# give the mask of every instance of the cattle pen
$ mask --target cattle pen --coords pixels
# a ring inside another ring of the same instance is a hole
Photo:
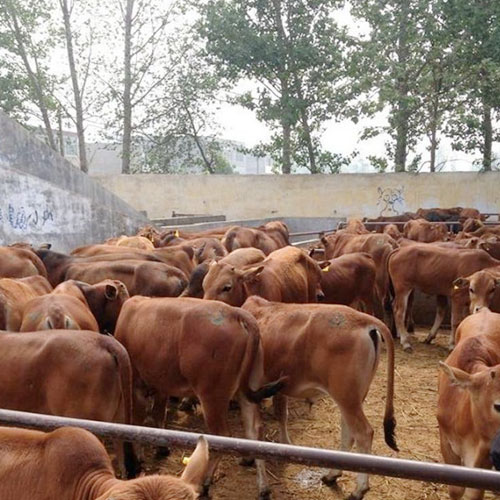
[[[494,491],[500,491],[500,472],[480,469],[409,460],[316,448],[280,444],[211,435],[205,435],[212,451],[244,457],[270,459],[318,467],[339,468],[347,471],[362,472],[378,475],[445,484],[479,488]],[[78,419],[0,409],[0,422],[10,425],[47,430],[70,426],[83,428],[101,437],[128,440],[132,442],[157,446],[172,446],[190,449],[195,447],[200,434],[196,433]]]

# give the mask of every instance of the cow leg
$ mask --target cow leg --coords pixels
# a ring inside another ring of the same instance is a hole
[[[408,304],[408,300],[412,290],[405,290],[407,291],[396,293],[394,301],[393,306],[396,329],[401,339],[401,344],[404,350],[411,352],[412,348],[408,338],[408,333],[406,329],[405,318],[406,320],[406,312]]]
[[[280,442],[287,444],[293,444],[289,436],[287,428],[288,410],[288,400],[286,396],[282,394],[278,394],[273,397],[273,405],[275,418],[278,420],[280,429]]]
[[[167,404],[169,399],[168,397],[155,392],[153,403],[151,411],[151,415],[153,420],[154,426],[161,429],[164,429],[166,425],[166,412]],[[156,456],[159,458],[163,457],[167,457],[170,453],[169,447],[164,446],[158,446],[156,449]]]
[[[250,402],[243,394],[240,394],[238,399],[241,409],[242,418],[245,431],[245,435],[248,439],[259,440],[263,440],[263,427],[260,415],[260,409],[258,405]],[[256,459],[255,462],[257,473],[257,480],[259,495],[259,499],[266,499],[270,498],[271,493],[267,478],[265,463],[265,461],[261,459]]]
[[[440,446],[443,459],[446,464],[453,465],[461,465],[461,460],[459,456],[454,453],[451,447],[445,437],[444,437],[440,431]],[[458,486],[451,486],[451,484],[448,488],[449,494],[451,500],[460,500],[464,494],[465,488]]]
[[[350,451],[353,445],[354,440],[347,424],[342,414],[341,417],[341,444],[340,451]],[[332,485],[336,484],[338,478],[341,476],[343,471],[339,469],[332,469],[329,473],[322,477],[322,481],[329,485]]]
[[[416,292],[412,291],[408,298],[408,300],[406,312],[406,318],[405,318],[407,330],[410,333],[414,333],[415,329],[415,324],[414,320],[413,311],[414,297],[415,293]]]
[[[434,322],[430,331],[426,339],[425,338],[425,343],[430,344],[434,340],[446,314],[447,306],[448,304],[447,297],[439,294],[436,298],[437,306],[435,318]]]
[[[199,396],[200,402],[204,417],[205,422],[209,433],[216,435],[229,436],[228,419],[228,414],[230,398],[217,397],[209,398]],[[207,476],[204,482],[203,489],[203,496],[208,496],[208,491],[210,484],[212,484],[215,471],[221,459],[221,456],[215,453],[211,453]]]
[[[461,315],[457,309],[452,302],[451,311],[451,327],[449,343],[449,348],[448,346],[449,351],[453,350],[455,346],[455,335],[457,327],[460,323],[467,315]]]
[[[492,464],[489,458],[489,450],[480,449],[471,457],[466,456],[464,459],[464,466],[468,467],[479,468],[491,469]],[[482,500],[484,496],[484,490],[475,489],[471,488],[466,488],[464,493],[463,500]]]

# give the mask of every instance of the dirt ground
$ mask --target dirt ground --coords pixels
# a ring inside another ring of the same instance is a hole
[[[397,422],[396,437],[400,452],[395,454],[384,442],[382,422],[386,382],[386,358],[384,353],[365,405],[366,414],[375,431],[373,454],[435,462],[441,461],[436,413],[438,361],[446,359],[447,331],[438,335],[437,344],[429,346],[421,343],[427,332],[419,331],[414,339],[414,354],[407,354],[398,346],[396,352],[395,399],[395,410]],[[344,498],[354,489],[354,473],[346,472],[339,482],[339,489],[334,490],[324,485],[320,480],[324,469],[267,462],[269,477],[274,499],[329,499],[334,500]],[[335,449],[339,447],[339,412],[331,399],[326,397],[319,400],[310,408],[306,402],[295,400],[290,401],[289,431],[294,444]],[[368,500],[437,500],[449,498],[445,486],[414,481],[372,476],[370,480],[370,490],[364,498]],[[255,468],[239,466],[237,458],[223,458],[216,475],[216,481],[211,490],[211,497],[215,499],[248,500],[257,498]],[[167,459],[155,460],[151,452],[147,467],[150,472],[162,472],[176,474],[182,470],[181,459],[186,452],[174,450]],[[177,418],[170,424],[170,428],[204,431],[201,415],[190,416],[180,413]],[[271,404],[266,404],[263,409],[267,441],[278,441],[278,426],[272,415]],[[231,411],[231,428],[234,436],[243,436],[239,412]],[[486,494],[485,499],[500,498],[499,495]]]

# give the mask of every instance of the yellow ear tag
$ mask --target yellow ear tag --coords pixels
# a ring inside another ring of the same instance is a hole
[[[185,456],[184,458],[183,456],[182,463],[185,466],[189,463],[190,459],[190,457]]]
[[[322,271],[326,273],[327,272],[329,271],[330,267],[331,266],[328,266],[322,269]]]
[[[176,238],[177,237],[178,239],[179,235],[179,231],[177,229],[174,234]]]

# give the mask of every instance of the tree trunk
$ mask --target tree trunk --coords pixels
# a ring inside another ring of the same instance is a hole
[[[406,68],[409,56],[407,39],[408,37],[407,29],[409,13],[409,9],[408,0],[402,0],[399,22],[399,29],[397,54],[399,65],[399,74],[396,78],[396,90],[398,94],[395,115],[396,138],[395,159],[395,172],[404,172],[406,169],[409,117],[408,104],[407,100],[408,96],[408,90],[407,73]]]
[[[308,152],[309,160],[309,169],[312,174],[320,173],[319,172],[316,165],[314,148],[312,141],[310,127],[308,121],[307,112],[304,106],[304,102],[303,95],[298,82],[296,82],[297,90],[297,94],[301,103],[300,114],[301,123],[306,144]]]
[[[492,119],[491,114],[492,110],[490,105],[483,99],[483,120],[482,124],[483,144],[483,171],[492,171],[492,134]]]
[[[122,155],[122,174],[130,174],[132,125],[132,114],[131,91],[132,84],[131,67],[132,23],[134,0],[127,0],[126,7],[125,17],[124,21],[125,25],[124,56],[124,81],[123,104],[123,132]]]
[[[59,152],[63,157],[65,156],[64,145],[63,129],[62,124],[62,116],[61,109],[59,106],[57,115],[58,121],[58,132],[59,148]]]
[[[283,134],[282,157],[282,174],[291,174],[291,125],[285,120],[282,121]]]
[[[79,151],[80,168],[84,173],[88,173],[88,166],[86,154],[86,147],[84,129],[83,109],[82,102],[82,97],[79,86],[76,66],[74,57],[73,42],[73,38],[71,29],[70,16],[67,0],[60,0],[60,5],[62,10],[64,22],[67,51],[71,78],[72,82],[76,114],[76,125],[78,141]]]
[[[33,70],[29,61],[24,44],[23,38],[18,21],[16,12],[11,3],[11,0],[7,0],[6,5],[8,13],[12,21],[12,26],[18,49],[27,73],[30,84],[35,96],[39,110],[42,116],[42,120],[44,124],[49,145],[53,150],[57,151],[57,147],[50,121],[48,109],[45,102],[45,96],[37,76]]]

